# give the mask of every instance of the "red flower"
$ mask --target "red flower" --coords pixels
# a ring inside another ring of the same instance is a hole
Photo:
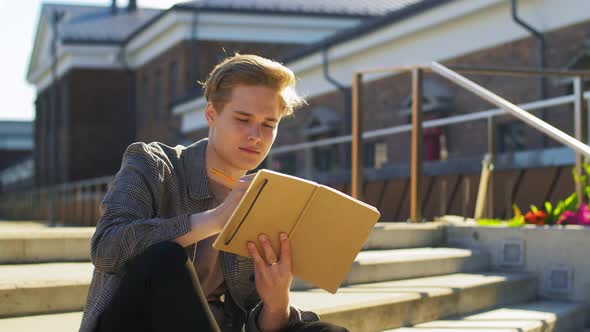
[[[538,225],[545,225],[545,220],[547,216],[547,214],[543,211],[539,210],[535,212],[533,211],[529,211],[529,212],[525,214],[525,219],[526,223]]]

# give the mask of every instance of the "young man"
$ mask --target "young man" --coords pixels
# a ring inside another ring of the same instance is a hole
[[[286,235],[280,234],[280,254],[273,251],[265,234],[252,241],[259,241],[261,253],[252,242],[247,246],[252,259],[217,251],[211,245],[227,221],[252,179],[253,175],[244,176],[246,172],[256,168],[267,155],[275,139],[281,118],[289,115],[305,101],[295,93],[295,77],[291,71],[277,62],[253,55],[236,55],[225,60],[214,68],[204,85],[207,103],[205,114],[209,127],[209,137],[187,146],[170,147],[156,142],[148,144],[139,142],[131,144],[123,155],[122,165],[101,205],[101,216],[91,243],[91,258],[95,267],[80,331],[241,331],[244,325],[247,331],[346,331],[341,328],[320,322],[318,316],[289,305],[289,290],[292,279],[290,246]],[[211,171],[212,167],[240,181],[232,188]]]

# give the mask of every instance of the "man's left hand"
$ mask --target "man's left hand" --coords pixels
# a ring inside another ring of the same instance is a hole
[[[253,241],[248,243],[248,250],[254,261],[255,277],[255,283],[256,289],[263,303],[263,309],[259,320],[259,324],[263,331],[268,331],[278,330],[287,324],[289,316],[289,293],[292,280],[291,259],[291,255],[289,239],[285,233],[281,233],[279,237],[280,247],[280,257],[277,256],[271,246],[270,241],[267,235],[263,234],[259,235],[259,242],[262,248],[264,256],[262,257]]]

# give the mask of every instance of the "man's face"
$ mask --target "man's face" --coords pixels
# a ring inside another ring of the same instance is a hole
[[[238,85],[232,89],[231,97],[221,111],[217,111],[210,103],[207,107],[206,114],[210,129],[209,139],[217,154],[227,166],[237,170],[248,170],[255,169],[266,157],[275,139],[280,118],[279,95],[275,90],[262,86],[256,86]]]

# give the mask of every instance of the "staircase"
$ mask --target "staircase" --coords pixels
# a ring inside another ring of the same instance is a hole
[[[292,301],[295,305],[315,311],[325,320],[348,327],[351,331],[433,332],[438,331],[583,331],[585,326],[587,310],[582,303],[542,301],[536,298],[537,275],[524,273],[489,272],[489,258],[486,253],[474,250],[444,247],[444,223],[411,224],[397,223],[378,223],[338,293],[333,296],[296,279],[293,284]],[[94,228],[49,228],[33,223],[12,223],[0,222],[0,331],[77,331],[82,316],[81,312],[91,278],[92,266],[89,262],[89,244]]]

